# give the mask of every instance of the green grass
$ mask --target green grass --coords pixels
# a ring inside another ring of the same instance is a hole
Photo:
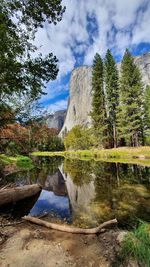
[[[142,222],[140,222],[140,224],[138,228],[132,232],[129,232],[125,237],[122,244],[122,249],[120,253],[120,258],[124,261],[130,258],[128,257],[131,257],[132,258],[141,264],[141,266],[143,266],[150,267],[150,224]]]
[[[146,166],[150,166],[150,146],[146,146],[144,147],[134,147],[136,148],[128,147],[123,147],[111,149],[91,150],[81,150],[73,151],[67,150],[69,151],[55,152],[35,152],[31,153],[31,155],[36,156],[61,156],[65,157],[78,158],[83,160],[88,159],[93,159],[99,161],[118,162],[133,163],[142,165]]]
[[[8,165],[13,164],[21,168],[29,168],[33,167],[32,162],[32,161],[29,157],[20,155],[15,156],[17,157],[8,156],[4,154],[0,154],[0,163],[3,165]]]
[[[12,163],[16,163],[17,161],[17,157],[7,156],[4,154],[0,154],[0,162],[5,165],[7,165]]]

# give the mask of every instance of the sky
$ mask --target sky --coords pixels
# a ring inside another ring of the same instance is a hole
[[[109,48],[117,62],[120,61],[126,48],[129,48],[134,56],[150,51],[150,0],[62,0],[62,5],[66,6],[66,12],[64,13],[62,21],[55,25],[45,23],[44,27],[37,32],[35,43],[41,52],[45,55],[51,52],[56,55],[59,61],[59,72],[57,80],[48,83],[45,89],[46,95],[42,96],[40,101],[49,112],[65,109],[67,108],[67,104],[69,92],[69,83],[71,72],[74,68],[83,65],[91,65],[95,54],[98,53],[104,58],[107,49]]]

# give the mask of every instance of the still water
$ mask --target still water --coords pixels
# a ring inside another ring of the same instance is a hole
[[[150,167],[146,167],[137,165],[118,163],[109,163],[91,160],[87,161],[74,159],[64,159],[60,157],[33,157],[34,168],[30,170],[26,170],[9,175],[5,179],[9,182],[15,182],[15,184],[20,185],[39,183],[42,185],[43,189],[40,194],[34,200],[24,201],[21,204],[21,208],[15,207],[13,211],[21,210],[23,214],[29,214],[33,216],[39,216],[46,212],[51,216],[55,217],[81,227],[93,227],[106,220],[113,218],[117,218],[120,226],[125,227],[131,226],[137,217],[150,223]]]

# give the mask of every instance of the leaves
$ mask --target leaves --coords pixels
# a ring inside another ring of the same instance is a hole
[[[13,1],[2,0],[0,4],[0,33],[1,37],[0,48],[0,98],[2,99],[7,96],[12,95],[14,92],[20,94],[20,95],[30,93],[35,99],[42,94],[45,82],[56,79],[58,73],[58,69],[57,65],[58,61],[56,57],[51,53],[44,58],[40,53],[37,57],[34,54],[38,49],[33,43],[38,27],[43,27],[44,22],[55,24],[60,21],[65,10],[65,8],[61,6],[61,0],[46,0],[42,1],[38,0],[34,1],[23,1],[11,0]]]

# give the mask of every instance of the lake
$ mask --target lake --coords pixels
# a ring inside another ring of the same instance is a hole
[[[141,166],[136,164],[112,163],[91,160],[67,159],[60,157],[32,157],[34,165],[34,168],[30,169],[26,169],[6,176],[5,179],[8,182],[13,182],[19,186],[30,184],[38,183],[42,185],[43,189],[40,194],[28,200],[25,200],[11,208],[12,215],[22,216],[26,214],[29,214],[33,216],[39,216],[45,213],[48,213],[47,220],[52,217],[80,227],[92,227],[96,226],[100,223],[108,220],[112,218],[117,218],[120,227],[125,228],[133,226],[137,218],[150,222],[150,167]]]

